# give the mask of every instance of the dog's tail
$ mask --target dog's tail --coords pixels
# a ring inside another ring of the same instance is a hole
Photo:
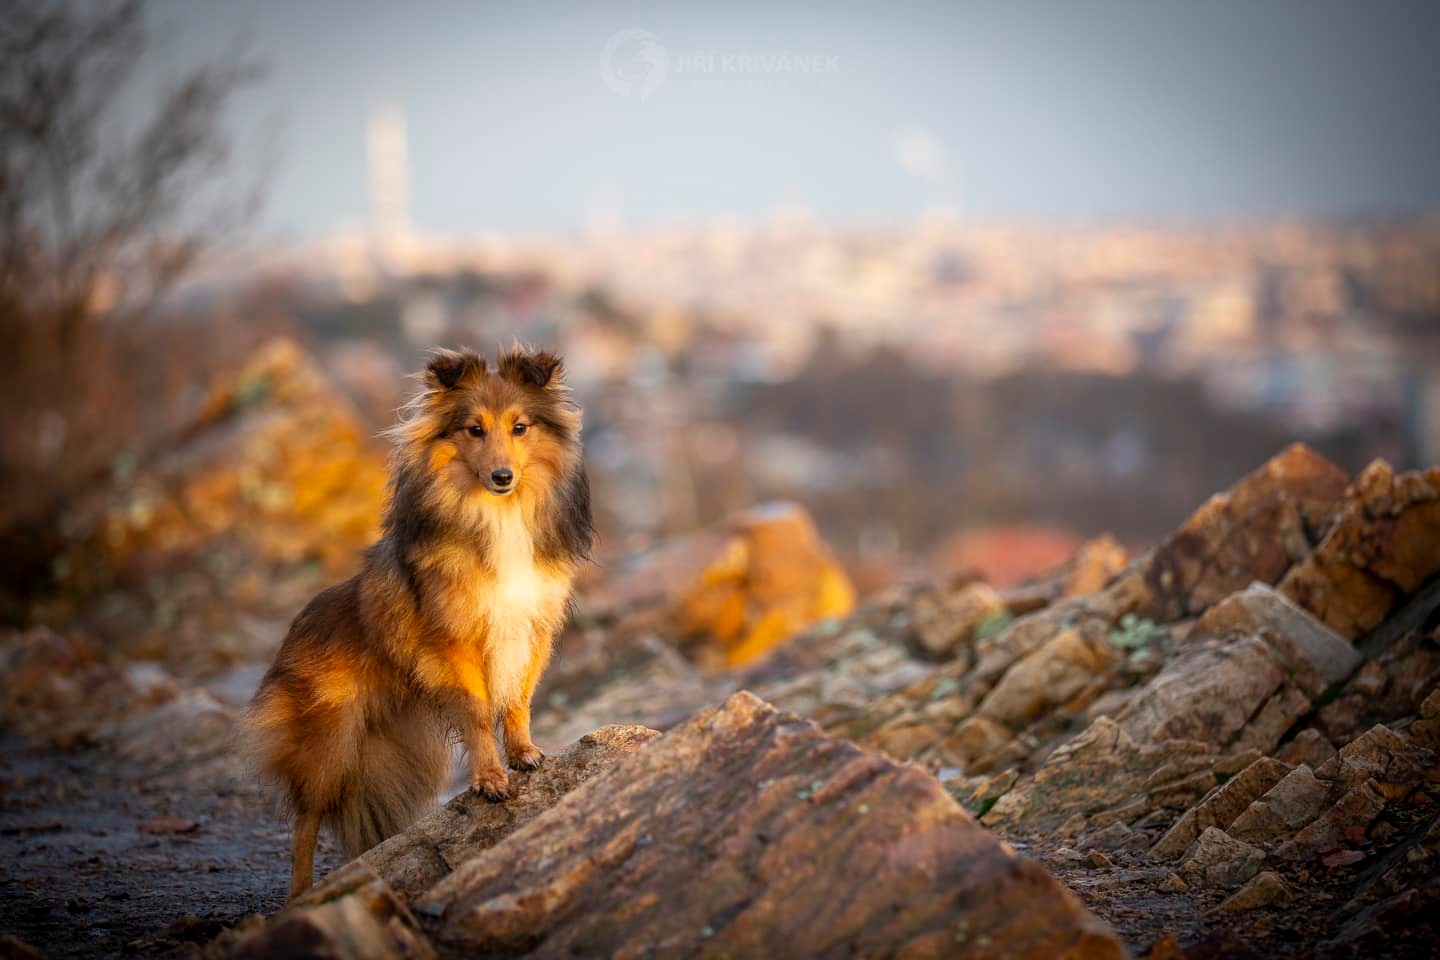
[[[347,857],[355,858],[385,839],[400,832],[433,807],[447,777],[451,760],[448,731],[418,704],[390,719],[382,728],[368,730],[358,745],[354,766],[335,802],[322,812],[322,823],[327,826]]]
[[[403,831],[431,807],[446,782],[451,760],[449,731],[428,706],[417,700],[388,705],[383,718],[368,718],[358,704],[332,709],[315,708],[310,699],[267,677],[246,715],[242,730],[253,773],[274,786],[277,803],[293,820],[315,814],[351,859],[388,837]]]

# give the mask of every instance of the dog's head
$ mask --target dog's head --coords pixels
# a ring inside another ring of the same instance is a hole
[[[500,354],[495,369],[489,368],[484,358],[470,350],[438,350],[423,374],[424,389],[412,402],[410,415],[395,429],[402,460],[409,469],[423,471],[432,482],[461,497],[540,498],[578,468],[581,417],[566,385],[561,359],[551,353],[515,347]]]

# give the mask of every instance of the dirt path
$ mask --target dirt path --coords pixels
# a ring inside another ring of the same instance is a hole
[[[252,787],[223,782],[198,791],[177,790],[173,783],[139,778],[119,768],[113,753],[102,746],[75,753],[39,752],[9,737],[0,744],[0,862],[6,864],[0,887],[0,931],[11,933],[51,957],[111,957],[130,954],[165,955],[188,943],[207,940],[223,927],[251,914],[272,912],[283,903],[288,867],[288,833]],[[322,841],[320,869],[330,870],[343,860]]]

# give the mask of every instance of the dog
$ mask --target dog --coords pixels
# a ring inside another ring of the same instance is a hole
[[[572,398],[559,356],[515,346],[499,355],[494,370],[473,350],[438,350],[422,375],[424,386],[389,433],[395,444],[381,538],[367,550],[359,574],[318,594],[296,617],[247,711],[243,728],[261,774],[275,783],[294,824],[290,899],[309,889],[318,830],[325,826],[350,858],[407,827],[434,802],[448,775],[451,745],[456,735],[466,748],[471,788],[493,802],[508,799],[507,769],[534,770],[544,757],[530,736],[531,698],[569,611],[573,576],[590,551],[594,534],[581,443],[581,411]]]

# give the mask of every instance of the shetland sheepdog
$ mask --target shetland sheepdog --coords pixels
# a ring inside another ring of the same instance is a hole
[[[508,799],[507,769],[535,769],[544,757],[530,736],[531,699],[567,615],[573,575],[588,554],[593,538],[588,484],[581,457],[581,412],[570,396],[559,357],[517,347],[501,353],[493,371],[475,351],[438,351],[422,375],[424,385],[390,433],[395,445],[382,537],[365,554],[361,573],[318,594],[294,620],[246,715],[245,731],[261,772],[276,783],[294,823],[291,898],[311,886],[316,835],[323,824],[351,858],[405,828],[432,804],[447,778],[452,737],[466,747],[471,788],[494,802]]]

